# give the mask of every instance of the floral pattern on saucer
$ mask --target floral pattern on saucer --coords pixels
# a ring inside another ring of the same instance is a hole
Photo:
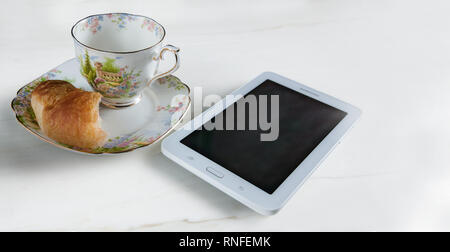
[[[16,115],[17,121],[29,131],[45,141],[60,147],[74,151],[91,154],[113,154],[131,151],[141,147],[147,146],[162,138],[181,121],[190,105],[189,91],[189,87],[181,82],[176,76],[170,76],[159,79],[149,88],[154,95],[154,111],[153,120],[151,126],[147,126],[130,134],[111,136],[103,146],[95,149],[84,149],[56,142],[43,134],[40,129],[31,106],[31,94],[35,87],[43,81],[54,79],[65,80],[70,82],[78,88],[86,90],[92,90],[81,75],[78,68],[78,63],[76,59],[72,59],[53,69],[23,87],[17,92],[17,96],[12,101],[11,106]],[[174,89],[173,86],[184,86],[178,90]]]
[[[34,89],[38,84],[42,82],[50,79],[54,79],[61,74],[61,71],[57,69],[53,69],[48,72],[40,77],[19,90],[16,98],[12,101],[12,106],[16,114],[17,119],[23,124],[35,130],[39,130],[39,126],[36,122],[34,113],[31,107],[31,94]],[[67,78],[62,77],[61,79],[72,83],[74,81]]]

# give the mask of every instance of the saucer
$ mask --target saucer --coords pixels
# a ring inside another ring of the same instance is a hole
[[[81,153],[96,154],[115,154],[127,152],[152,144],[166,136],[182,119],[185,115],[190,105],[190,90],[188,86],[180,81],[177,77],[170,75],[157,80],[150,85],[150,87],[144,89],[139,103],[129,107],[116,110],[102,106],[100,106],[100,115],[102,119],[102,129],[108,133],[108,139],[104,146],[94,149],[79,148],[60,143],[53,140],[48,137],[41,131],[37,122],[31,106],[31,93],[36,86],[42,81],[55,79],[68,81],[78,88],[88,91],[92,91],[92,89],[81,74],[79,69],[79,65],[77,59],[71,59],[51,70],[35,80],[18,90],[17,95],[12,101],[11,106],[16,115],[17,121],[30,132],[47,142],[64,149]]]

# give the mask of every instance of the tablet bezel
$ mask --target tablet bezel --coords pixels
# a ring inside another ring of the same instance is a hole
[[[210,183],[234,198],[258,212],[266,215],[275,213],[285,205],[286,203],[308,178],[332,150],[360,116],[361,112],[359,109],[349,104],[299,83],[271,72],[264,72],[247,84],[231,93],[236,99],[223,99],[201,114],[196,117],[170,136],[163,140],[161,149],[164,154],[171,159],[206,181]],[[271,80],[283,86],[291,89],[319,101],[348,113],[338,124],[322,141],[286,179],[272,194],[268,193],[190,148],[180,142],[184,138],[205,123],[209,121],[214,117],[239,99],[239,95],[244,96],[266,80]],[[221,179],[205,169],[209,166],[224,175]]]

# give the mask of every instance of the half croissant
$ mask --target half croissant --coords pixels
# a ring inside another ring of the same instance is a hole
[[[33,90],[31,97],[31,105],[33,109],[38,123],[44,134],[56,141],[65,144],[82,148],[94,148],[103,146],[107,139],[107,134],[101,129],[101,119],[99,115],[99,104],[102,96],[96,92],[89,92],[76,88],[71,84],[65,81],[59,80],[49,80],[41,83]]]

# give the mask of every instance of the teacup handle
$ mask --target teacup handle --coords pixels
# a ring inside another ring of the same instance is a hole
[[[164,53],[167,51],[169,51],[173,53],[175,58],[175,65],[169,70],[163,73],[159,74],[158,74],[151,79],[147,84],[148,85],[149,85],[154,81],[158,79],[166,76],[169,75],[174,72],[178,69],[180,65],[179,60],[179,54],[178,54],[180,50],[179,48],[172,45],[167,45],[163,47],[159,55],[159,56],[153,58],[153,60],[162,60],[163,58]]]

